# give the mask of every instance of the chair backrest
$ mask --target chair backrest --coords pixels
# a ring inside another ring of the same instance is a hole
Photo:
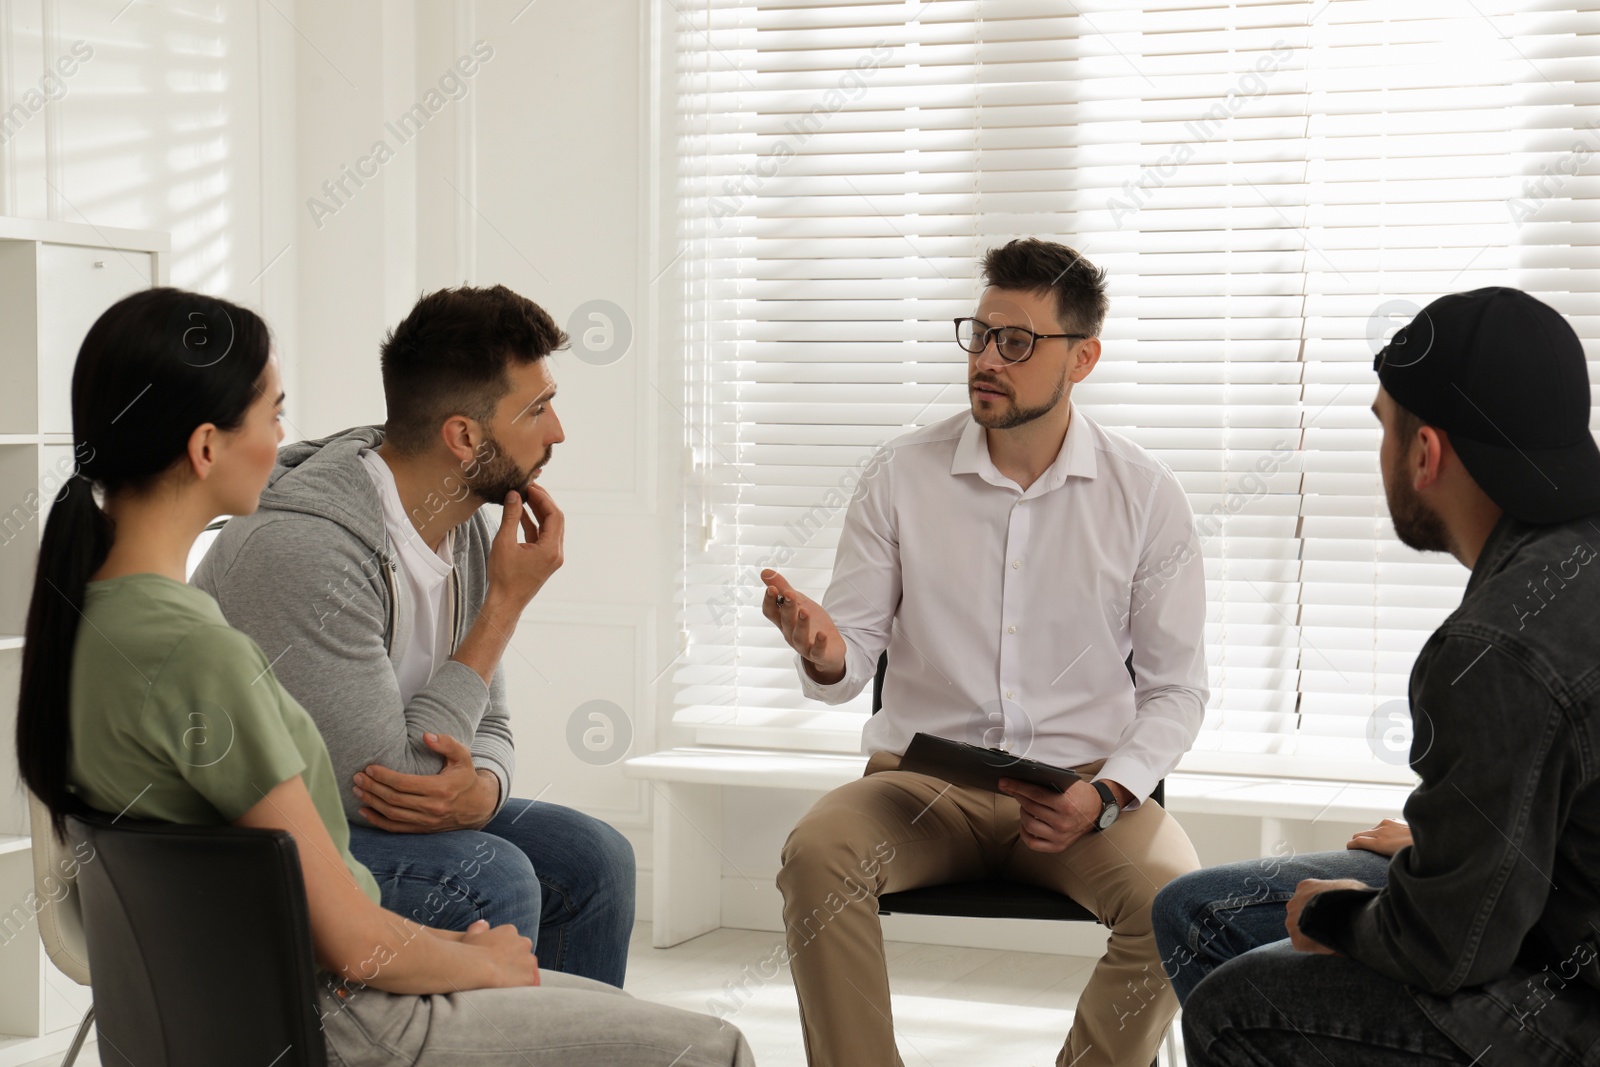
[[[226,524],[227,518],[210,523],[195,540],[188,555],[186,563],[186,581],[192,579],[194,572],[202,561]]]
[[[214,1067],[218,1064],[271,1064],[275,1067],[327,1067],[316,1004],[315,967],[301,870],[293,837],[283,831],[143,822],[86,812],[68,817],[69,837],[80,860],[78,884],[96,1008],[101,1062],[106,1067]]]
[[[38,902],[37,922],[42,944],[51,961],[65,974],[80,985],[90,985],[89,959],[85,941],[79,891],[76,887],[78,860],[66,844],[55,836],[48,808],[30,791],[28,795],[32,844],[31,848],[36,898]]]

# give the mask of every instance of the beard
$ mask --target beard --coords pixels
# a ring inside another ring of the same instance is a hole
[[[481,502],[491,504],[503,504],[508,493],[515,492],[525,498],[527,487],[536,472],[549,462],[553,454],[553,446],[548,446],[544,455],[536,465],[526,470],[520,468],[494,436],[486,432],[483,448],[491,457],[476,464],[475,471],[465,478],[467,486]]]
[[[1451,548],[1448,532],[1438,514],[1428,507],[1409,484],[1401,470],[1391,470],[1386,481],[1385,495],[1395,532],[1401,542],[1414,550],[1425,552],[1449,552]]]
[[[1018,427],[1049,414],[1059,405],[1066,393],[1067,373],[1065,366],[1049,400],[1045,404],[1030,408],[1021,407],[1016,404],[1013,396],[1008,391],[1005,405],[986,410],[980,410],[975,400],[972,407],[972,418],[985,429],[1006,430]],[[994,388],[1003,389],[1007,388],[994,379],[982,376],[971,379],[970,385],[983,384]]]

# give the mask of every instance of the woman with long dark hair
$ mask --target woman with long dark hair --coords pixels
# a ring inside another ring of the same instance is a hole
[[[477,923],[463,933],[430,929],[380,908],[377,884],[348,850],[349,833],[327,751],[310,717],[278,683],[261,648],[227,624],[212,597],[185,584],[187,556],[200,533],[216,516],[252,513],[275,463],[283,397],[266,324],[253,312],[213,297],[164,288],[137,292],[108,309],[88,332],[71,382],[74,440],[81,467],[48,514],[27,621],[16,735],[23,780],[51,811],[59,832],[65,813],[76,804],[132,817],[193,824],[222,823],[287,830],[297,841],[321,982],[321,1010],[331,1064],[442,1063],[461,1058],[484,1067],[538,1063],[747,1064],[753,1062],[739,1031],[711,1017],[642,1002],[603,984],[553,972],[541,978],[531,941],[512,927]],[[223,949],[228,932],[206,931]]]

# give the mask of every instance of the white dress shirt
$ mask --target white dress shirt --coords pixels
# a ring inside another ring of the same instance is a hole
[[[1117,781],[1141,802],[1190,747],[1200,727],[1209,694],[1203,640],[1206,606],[1204,567],[1187,497],[1170,469],[1135,443],[1098,425],[1074,406],[1063,445],[1052,465],[1025,491],[994,467],[984,430],[965,412],[891,441],[889,458],[866,475],[848,509],[824,606],[846,642],[846,676],[834,685],[819,685],[796,659],[805,695],[834,705],[851,699],[872,681],[881,651],[890,653],[881,709],[864,727],[863,750],[903,753],[916,731],[1009,751],[1063,767],[1107,759],[1097,778]],[[1123,662],[1132,652],[1134,680]]]

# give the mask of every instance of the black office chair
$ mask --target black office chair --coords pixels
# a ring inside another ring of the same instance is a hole
[[[984,918],[1003,918],[1098,922],[1097,916],[1066,895],[1039,886],[997,878],[984,879],[924,887],[880,895],[878,903],[880,915],[899,914]],[[882,693],[888,662],[887,652],[880,656],[873,686],[872,713],[876,714],[882,708]],[[1171,1064],[1177,1065],[1175,1044],[1170,1028],[1164,1040]],[[1164,805],[1164,781],[1157,784],[1150,797]],[[1125,662],[1131,678],[1133,671],[1131,653]]]
[[[221,826],[188,826],[118,819],[86,809],[67,817],[69,836],[83,860],[77,876],[92,980],[100,1061],[106,1067],[215,1067],[219,1064],[270,1064],[274,1067],[327,1067],[317,1008],[314,961],[302,875],[294,838],[286,832]]]

